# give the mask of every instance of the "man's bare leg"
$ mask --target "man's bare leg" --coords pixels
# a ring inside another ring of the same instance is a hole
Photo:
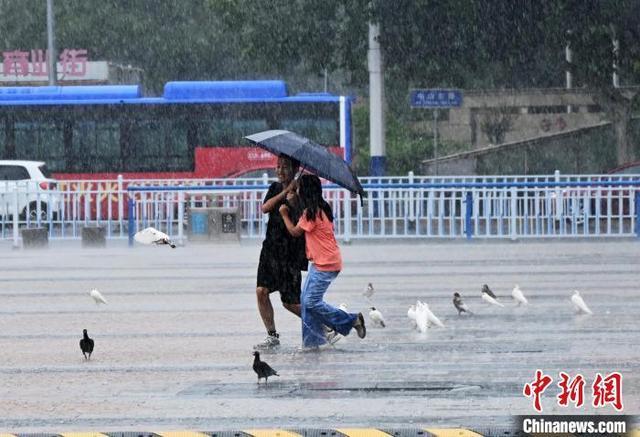
[[[295,304],[283,303],[284,308],[285,308],[292,313],[299,317],[301,317],[301,305],[299,304]]]
[[[274,310],[270,300],[269,294],[269,290],[264,287],[257,287],[256,290],[257,303],[259,312],[267,332],[276,332],[274,317]]]

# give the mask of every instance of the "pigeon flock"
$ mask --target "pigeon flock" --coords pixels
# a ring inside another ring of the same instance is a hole
[[[444,324],[432,311],[427,303],[417,300],[415,304],[411,305],[407,312],[407,316],[413,328],[424,334],[432,326],[444,328]],[[138,243],[148,245],[167,245],[174,249],[176,246],[167,235],[151,227],[149,227],[135,234],[134,238]],[[372,301],[375,291],[372,283],[368,283],[361,294],[370,305],[368,314],[372,326],[378,328],[385,328],[387,323],[380,309],[373,306]],[[269,364],[260,360],[260,352],[254,351],[253,369],[258,376],[258,385],[263,377],[267,385],[269,376],[280,376]],[[589,315],[594,314],[576,289],[571,296],[570,300],[576,312],[580,314]],[[95,346],[94,340],[88,336],[87,329],[83,329],[83,338],[78,343],[86,361],[90,360]],[[491,305],[503,308],[506,306],[485,283],[481,288],[481,299]],[[466,315],[470,316],[474,314],[463,300],[461,293],[457,291],[453,293],[453,305],[459,316]],[[517,283],[513,289],[511,295],[516,306],[526,306],[530,303]],[[96,305],[107,304],[107,300],[98,289],[93,288],[88,293]],[[347,311],[347,306],[344,302],[338,306],[342,311]]]
[[[416,304],[412,304],[407,311],[407,316],[413,328],[423,333],[433,326],[444,328],[444,324],[432,311],[427,303],[417,300]],[[487,284],[481,286],[481,299],[491,305],[503,308],[507,307],[495,294]],[[570,299],[577,313],[587,315],[593,314],[578,291],[574,291]],[[464,315],[472,315],[474,314],[463,300],[461,293],[457,291],[453,293],[453,305],[459,316]],[[369,316],[373,327],[383,328],[387,326],[384,318],[381,312],[378,308],[371,306]],[[511,295],[517,307],[529,305],[529,302],[517,283],[512,290]],[[369,283],[363,294],[369,303],[374,293],[373,284]],[[341,303],[341,308],[346,309],[346,305]]]

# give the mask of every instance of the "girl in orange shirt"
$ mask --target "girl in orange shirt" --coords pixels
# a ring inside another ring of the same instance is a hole
[[[326,343],[323,325],[330,327],[342,335],[348,335],[352,328],[356,330],[359,337],[364,338],[366,334],[363,314],[348,313],[330,305],[323,300],[324,295],[332,281],[337,277],[342,267],[342,258],[334,233],[332,208],[322,197],[322,187],[319,179],[316,175],[305,174],[299,178],[298,194],[304,209],[298,223],[294,225],[289,216],[288,206],[282,205],[279,209],[288,232],[295,237],[305,234],[306,244],[306,254],[310,264],[301,295],[302,334],[304,347],[314,348]]]

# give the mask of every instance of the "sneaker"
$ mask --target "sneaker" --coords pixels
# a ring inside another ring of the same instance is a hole
[[[364,318],[362,314],[363,313],[358,313],[357,319],[356,320],[353,325],[353,327],[357,332],[358,337],[362,339],[365,338],[366,334],[366,330]]]
[[[335,330],[331,330],[327,332],[326,333],[325,337],[328,344],[332,345],[339,341],[339,340],[343,338],[343,336],[336,331]]]
[[[254,349],[259,349],[263,350],[272,349],[278,347],[280,344],[280,342],[278,334],[274,335],[267,335],[267,337],[261,342],[255,345],[254,344]]]

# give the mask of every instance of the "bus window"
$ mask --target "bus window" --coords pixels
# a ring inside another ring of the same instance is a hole
[[[193,166],[193,156],[189,151],[187,139],[187,123],[183,120],[171,120],[160,118],[154,119],[134,120],[131,124],[127,142],[126,159],[124,163],[125,171],[169,171],[192,170]]]
[[[281,128],[290,131],[295,132],[320,144],[327,146],[335,146],[339,145],[339,140],[336,136],[337,123],[333,120],[323,119],[283,119],[281,122]]]
[[[15,133],[16,155],[17,159],[44,161],[48,163],[52,168],[64,167],[64,134],[63,123],[36,119],[32,121],[18,122],[14,124]]]
[[[111,121],[98,121],[86,120],[73,123],[71,147],[70,154],[67,158],[67,166],[77,171],[90,172],[101,172],[116,171],[120,165],[119,126],[118,123]]]
[[[8,159],[7,152],[7,148],[5,144],[7,143],[7,127],[6,129],[7,122],[4,118],[0,118],[0,159]]]
[[[266,120],[256,119],[244,120],[220,119],[216,119],[208,122],[200,121],[198,129],[199,146],[216,147],[248,146],[243,137],[249,134],[269,129]]]

